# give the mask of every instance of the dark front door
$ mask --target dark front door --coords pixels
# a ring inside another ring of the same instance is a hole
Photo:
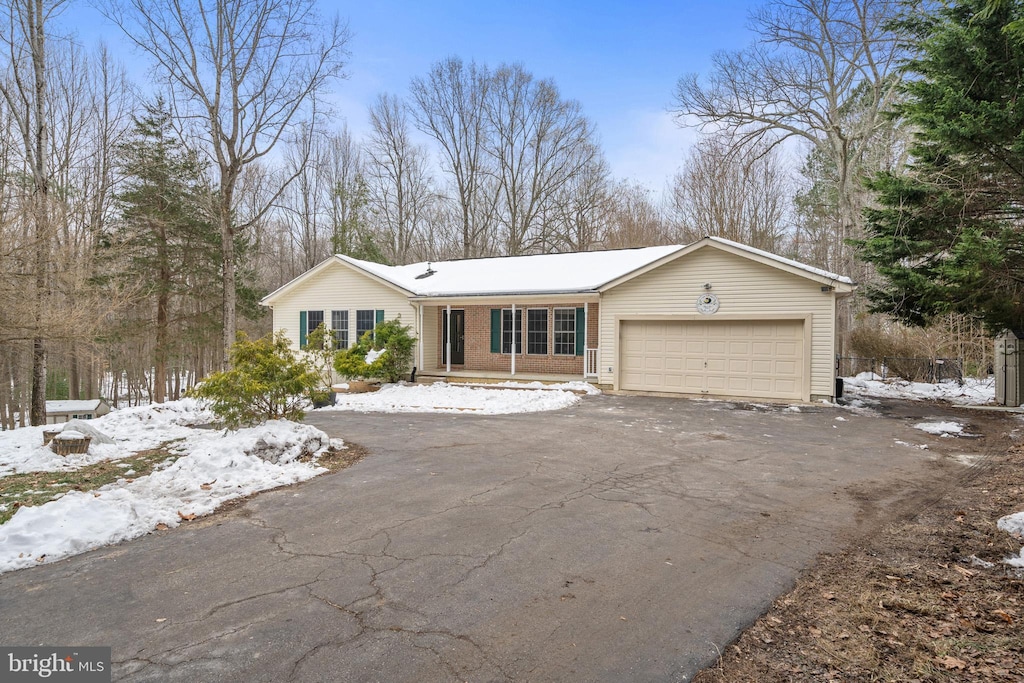
[[[465,310],[451,310],[449,324],[444,325],[443,336],[443,343],[446,346],[441,349],[443,354],[448,341],[448,330],[451,329],[451,357],[450,362],[454,365],[463,365],[465,362]]]

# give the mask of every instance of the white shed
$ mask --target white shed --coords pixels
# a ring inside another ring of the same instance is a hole
[[[47,424],[54,424],[63,423],[73,419],[92,419],[110,413],[110,406],[102,399],[89,399],[87,400],[52,400],[46,402],[47,418]]]

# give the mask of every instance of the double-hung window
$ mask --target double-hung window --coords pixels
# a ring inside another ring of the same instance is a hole
[[[324,311],[320,310],[310,310],[308,313],[308,332],[311,333],[319,328],[324,322]]]
[[[374,308],[366,310],[356,310],[356,340],[358,341],[367,332],[373,332],[376,323],[375,312]]]
[[[539,309],[528,309],[527,316],[527,353],[535,355],[546,355],[548,352],[548,308],[541,308]]]
[[[576,308],[555,308],[554,313],[554,345],[553,354],[558,355],[576,355]]]
[[[512,309],[502,309],[502,354],[512,354],[513,329],[514,329],[516,354],[523,354],[522,339],[522,309],[516,309],[515,314],[515,322],[513,326]]]
[[[335,349],[347,349],[349,345],[349,315],[347,310],[335,310],[331,312],[331,327],[333,331],[335,345]]]

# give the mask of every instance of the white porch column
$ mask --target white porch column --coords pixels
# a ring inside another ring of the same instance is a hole
[[[517,352],[516,343],[516,308],[514,303],[512,303],[511,308],[511,375],[515,376],[516,362],[516,350]]]
[[[446,369],[447,374],[451,372],[451,330],[450,319],[451,307],[449,303],[446,307],[445,324],[445,336],[446,342],[445,347]]]

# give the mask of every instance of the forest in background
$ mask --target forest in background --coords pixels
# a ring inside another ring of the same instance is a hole
[[[0,344],[0,428],[43,419],[46,398],[128,397],[132,402],[174,399],[208,372],[222,367],[237,330],[259,336],[271,330],[258,298],[336,252],[385,263],[637,247],[692,241],[715,234],[854,278],[877,295],[894,276],[876,272],[885,259],[856,241],[880,236],[868,221],[880,188],[868,179],[913,175],[915,138],[926,124],[909,115],[908,65],[919,57],[928,31],[905,20],[932,10],[927,4],[881,0],[769,0],[749,17],[753,43],[743,50],[717,53],[708,74],[682,74],[671,95],[678,124],[699,128],[700,136],[662,192],[613,175],[602,153],[599,133],[578,102],[564,97],[552,79],[535,75],[523,64],[485,64],[444,56],[400,93],[382,93],[370,107],[371,132],[356,138],[326,102],[343,87],[350,29],[310,0],[238,0],[210,5],[164,0],[109,0],[102,11],[151,65],[148,81],[136,84],[103,46],[83,46],[62,22],[63,0],[4,0],[0,17]],[[894,309],[897,321],[932,324],[924,333],[869,313],[868,295],[850,299],[839,317],[844,345],[857,327],[872,349],[961,357],[984,367],[988,351],[981,319],[969,310],[932,305],[920,322]],[[1019,9],[1014,3],[993,2],[988,17],[1005,26]]]

